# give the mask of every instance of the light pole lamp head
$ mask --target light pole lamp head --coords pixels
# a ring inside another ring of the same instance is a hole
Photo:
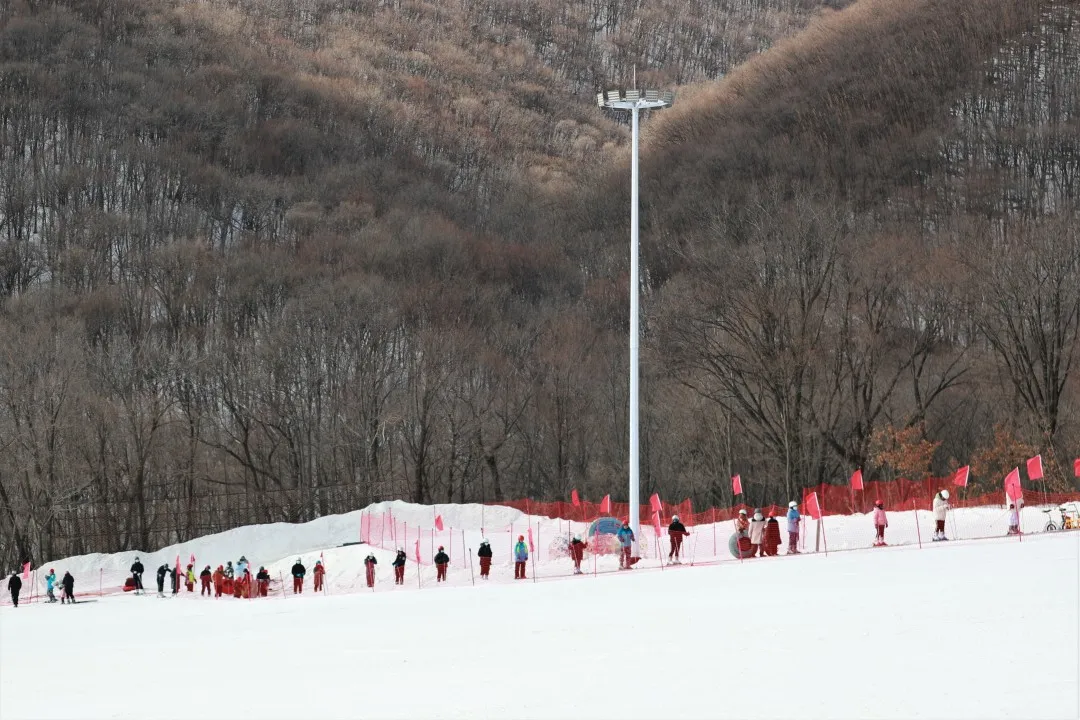
[[[629,89],[618,89],[596,93],[598,107],[603,108],[622,110],[645,109],[660,109],[673,106],[674,100],[674,94],[669,91]]]

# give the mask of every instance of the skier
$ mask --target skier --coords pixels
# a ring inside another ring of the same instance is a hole
[[[156,574],[158,595],[160,597],[164,597],[164,584],[166,575],[170,572],[167,564],[162,564],[158,569]]]
[[[366,575],[367,587],[373,588],[375,583],[375,567],[377,563],[377,560],[373,553],[369,553],[364,562],[366,570]]]
[[[678,515],[674,515],[668,531],[670,540],[669,563],[674,564],[680,564],[680,551],[683,540],[688,533],[684,525],[681,523]]]
[[[313,571],[314,591],[318,592],[322,591],[325,571],[325,567],[323,565],[321,560],[317,560]]]
[[[217,598],[221,597],[223,592],[225,576],[223,566],[220,565],[215,571],[212,576],[214,588],[214,597]]]
[[[748,533],[750,524],[748,517],[748,513],[746,509],[742,509],[741,508],[735,521],[735,526],[737,534],[741,537],[745,537]]]
[[[787,515],[787,530],[789,537],[789,541],[787,554],[799,554],[797,546],[799,535],[799,527],[801,519],[798,509],[798,503],[792,500],[789,504],[789,509]]]
[[[519,535],[518,541],[514,548],[515,574],[515,579],[526,579],[526,568],[529,552],[523,535]]]
[[[136,557],[134,562],[130,569],[132,574],[136,594],[141,594],[144,590],[142,582],[142,576],[144,571],[144,567],[139,557]]]
[[[172,566],[169,570],[170,581],[172,594],[175,596],[179,592],[180,576],[177,566]]]
[[[270,580],[269,574],[264,567],[260,566],[259,570],[256,576],[257,588],[258,595],[262,597],[267,597]]]
[[[778,549],[782,542],[779,523],[776,518],[775,512],[770,511],[766,524],[764,538],[764,551],[767,556],[776,556],[778,553]]]
[[[444,547],[440,545],[434,559],[437,571],[437,582],[441,582],[446,580],[447,567],[450,561],[449,556],[444,552]]]
[[[750,524],[749,535],[751,546],[750,557],[756,557],[759,552],[763,558],[765,554],[764,549],[765,518],[759,509],[756,509]]]
[[[888,525],[886,514],[883,507],[883,503],[880,499],[875,502],[875,507],[873,515],[873,520],[876,531],[874,546],[882,546],[886,545],[884,537],[885,529]]]
[[[61,604],[63,604],[66,598],[68,603],[75,604],[74,589],[74,579],[70,572],[66,571],[61,583],[62,587]]]
[[[945,534],[945,523],[948,511],[950,507],[948,500],[950,496],[948,489],[944,489],[935,495],[933,502],[933,512],[936,525],[933,541],[942,541],[948,539]]]
[[[200,596],[204,595],[211,596],[211,583],[214,577],[209,565],[207,565],[200,574],[201,589]]]
[[[22,581],[16,569],[9,578],[8,585],[14,607],[18,606],[19,595],[22,587]]]
[[[392,565],[394,569],[395,585],[404,585],[404,575],[406,560],[406,555],[404,549],[399,547]]]
[[[48,600],[49,603],[55,603],[56,599],[54,593],[54,589],[56,582],[56,578],[55,571],[50,568],[49,572],[46,576],[46,588]]]
[[[294,594],[302,593],[303,587],[303,580],[306,573],[306,570],[299,557],[291,570],[291,573],[293,577],[293,590]]]
[[[624,521],[622,528],[616,533],[621,546],[620,561],[620,569],[630,570],[637,560],[632,557],[633,547],[635,536],[630,526],[629,521]]]
[[[581,535],[574,535],[569,547],[569,552],[574,564],[574,574],[578,575],[582,574],[581,565],[584,556],[585,544],[581,539]]]
[[[493,554],[489,541],[486,539],[482,539],[477,554],[479,558],[480,574],[482,579],[488,579],[490,575],[490,571]]]
[[[1009,504],[1009,525],[1007,533],[1009,535],[1013,535],[1020,534],[1019,523],[1020,523],[1019,516],[1019,511],[1014,504]]]
[[[185,585],[188,592],[192,592],[196,581],[196,577],[192,565],[188,563],[184,579]]]

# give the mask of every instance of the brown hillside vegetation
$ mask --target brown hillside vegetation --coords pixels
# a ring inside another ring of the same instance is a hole
[[[871,477],[913,472],[876,451],[873,438],[892,437],[935,450],[928,473],[1014,447],[1038,447],[1058,485],[1080,438],[1080,388],[1073,368],[1080,318],[1080,240],[1075,233],[1079,19],[1073,2],[910,0],[549,1],[166,0],[17,0],[0,7],[0,561],[157,546],[244,523],[306,519],[387,497],[444,502],[620,493],[626,469],[626,131],[591,101],[595,89],[627,81],[635,66],[640,84],[687,87],[675,109],[645,119],[642,490],[700,503],[730,502],[727,475],[740,470],[752,502],[781,501],[812,481],[841,479],[857,464]]]

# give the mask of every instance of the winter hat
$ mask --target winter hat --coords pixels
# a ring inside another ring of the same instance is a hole
[[[875,501],[875,506],[881,507],[883,506],[883,502],[880,499]]]

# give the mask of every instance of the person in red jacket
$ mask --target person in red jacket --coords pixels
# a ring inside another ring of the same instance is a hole
[[[264,567],[261,566],[256,576],[257,590],[259,596],[263,597],[267,597],[270,582],[270,578],[269,574]]]
[[[434,559],[437,571],[437,582],[442,582],[446,580],[447,570],[450,560],[449,556],[445,553],[443,546],[439,546],[438,551],[435,556]]]
[[[211,583],[213,576],[209,565],[208,564],[200,574],[201,588],[200,596],[204,595],[211,596]]]
[[[375,582],[375,568],[377,561],[373,553],[369,553],[364,562],[366,571],[366,577],[367,587],[374,588]]]
[[[776,556],[778,553],[778,549],[782,542],[780,527],[774,511],[770,511],[768,519],[766,523],[764,537],[764,554],[770,556]]]
[[[574,575],[582,574],[581,565],[586,547],[586,545],[581,539],[580,535],[575,535],[572,540],[569,546],[569,552],[574,564]]]
[[[315,592],[321,592],[323,588],[323,583],[325,571],[325,567],[323,565],[321,560],[318,560],[313,570],[314,586]]]
[[[225,576],[223,567],[220,565],[215,571],[212,576],[213,583],[215,592],[214,597],[217,598],[221,597],[223,593]]]

